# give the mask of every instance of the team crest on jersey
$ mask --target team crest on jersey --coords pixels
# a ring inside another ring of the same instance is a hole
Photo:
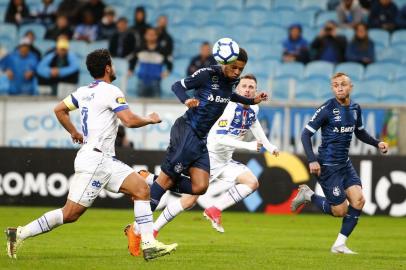
[[[339,109],[338,108],[334,108],[333,111],[334,116],[335,115],[339,115],[340,113]]]
[[[178,162],[174,167],[174,171],[177,173],[181,173],[183,171],[183,167],[182,163]]]
[[[119,104],[126,104],[127,103],[125,98],[123,97],[118,97],[117,99],[116,97],[116,102]]]
[[[226,120],[220,120],[218,124],[219,127],[226,127],[228,123],[228,121]]]
[[[215,84],[217,84],[219,81],[219,77],[217,76],[213,76],[212,78],[212,82]]]
[[[337,186],[333,188],[333,195],[337,197],[340,196],[341,192],[338,186]]]

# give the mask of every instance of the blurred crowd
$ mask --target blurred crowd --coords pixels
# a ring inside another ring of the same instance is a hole
[[[160,15],[152,25],[148,19],[146,10],[142,5],[134,8],[134,24],[130,25],[127,17],[117,17],[114,7],[108,6],[101,0],[63,0],[57,5],[51,0],[45,0],[37,7],[28,7],[24,0],[10,0],[5,15],[4,22],[21,26],[28,23],[40,23],[46,27],[44,39],[56,41],[54,47],[42,55],[35,43],[35,34],[31,31],[27,31],[15,49],[3,56],[0,61],[0,68],[9,80],[1,82],[3,88],[7,87],[7,93],[11,95],[38,95],[38,87],[43,85],[51,87],[51,94],[55,96],[59,82],[75,85],[79,82],[81,59],[70,50],[72,40],[84,41],[88,43],[107,39],[109,49],[113,57],[122,58],[128,61],[128,77],[137,76],[137,96],[146,97],[159,97],[161,93],[161,83],[173,70],[173,62],[174,40],[171,36],[166,15]],[[337,21],[328,21],[314,40],[306,40],[302,34],[302,25],[293,23],[287,30],[287,38],[282,42],[283,50],[280,61],[287,62],[297,61],[304,63],[315,60],[322,60],[334,63],[348,61],[357,62],[367,65],[375,61],[374,43],[368,36],[368,28],[379,28],[390,32],[406,27],[406,6],[398,7],[390,0],[329,0],[329,8],[337,11]],[[212,56],[210,42],[203,42],[185,71],[189,75],[199,69],[216,63]],[[354,28],[354,37],[348,41],[337,29]]]

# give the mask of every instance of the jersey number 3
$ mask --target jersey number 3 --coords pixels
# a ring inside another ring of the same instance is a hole
[[[87,118],[88,120],[88,109],[87,107],[83,107],[81,111],[82,119],[82,127],[83,135],[86,136],[88,135]]]

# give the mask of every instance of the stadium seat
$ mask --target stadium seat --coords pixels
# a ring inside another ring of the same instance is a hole
[[[135,75],[128,77],[127,86],[127,94],[130,96],[137,97],[138,95],[136,90],[137,86],[137,76],[133,76]]]
[[[270,10],[271,8],[271,1],[269,0],[246,0],[245,5],[245,10],[249,11],[252,10]]]
[[[257,27],[259,27],[265,25],[269,23],[269,20],[272,20],[271,25],[275,24],[274,23],[271,18],[273,15],[272,11],[260,10],[252,10],[244,13],[244,17],[240,15],[238,21],[243,24],[246,25],[252,26],[252,28]]]
[[[319,79],[309,79],[301,81],[296,85],[296,89],[295,94],[294,96],[296,101],[313,101],[311,102],[323,100],[322,99],[322,94],[323,92],[327,93],[328,90],[329,92],[329,82],[327,79],[323,79],[317,78]]]
[[[326,22],[331,21],[336,21],[338,20],[337,16],[336,11],[326,11],[319,13],[316,19],[316,26],[319,27],[323,27]]]
[[[398,67],[395,72],[395,78],[394,76],[395,81],[400,80],[405,81],[406,79],[406,67],[403,66],[405,65],[402,65],[398,66]]]
[[[386,84],[382,81],[360,81],[356,83],[355,82],[353,90],[351,94],[352,99],[356,102],[363,103],[375,103],[379,102],[379,97],[382,89],[382,85]]]
[[[338,34],[340,34],[346,37],[348,43],[349,42],[354,38],[354,30],[351,28],[339,28],[338,30]]]
[[[319,29],[311,27],[304,26],[302,29],[302,35],[305,40],[310,44],[319,33]],[[287,32],[286,35],[287,37]]]
[[[269,44],[273,42],[273,40],[274,34],[270,31],[272,31],[272,28],[268,27],[261,27],[257,28],[253,28],[250,32],[252,34],[248,35],[245,35],[248,37],[248,41],[247,39],[246,42],[251,43],[260,43]]]
[[[391,38],[391,43],[392,45],[397,43],[401,43],[406,44],[406,30],[396,30],[398,31],[393,32]]]
[[[311,62],[306,66],[304,74],[305,78],[322,78],[327,79],[329,80],[332,74],[334,69],[334,65],[331,63],[324,61],[314,61],[312,62]]]
[[[300,11],[300,16],[297,16],[296,14],[296,19],[292,20],[293,23],[299,23],[303,26],[311,27],[315,26],[315,22],[316,12],[313,10],[302,10],[304,11]]]
[[[88,47],[86,42],[84,41],[73,40],[71,41],[70,42],[70,51],[74,52],[75,53],[81,58],[85,58],[88,53]]]
[[[303,77],[305,67],[302,63],[298,62],[292,62],[290,63],[286,63],[280,64],[278,68],[275,71],[274,79],[278,79],[291,78],[298,80],[302,79]]]
[[[387,47],[389,44],[389,38],[390,36],[388,31],[381,29],[371,29],[368,31],[368,35],[370,39],[374,41],[375,44],[381,44],[385,46],[383,47]]]
[[[270,35],[272,39],[272,43],[280,43],[287,38],[288,35],[287,30],[286,30],[282,27],[275,26],[273,27],[268,28],[269,30],[269,35]]]
[[[295,86],[297,86],[297,84],[296,80],[292,79],[285,78],[281,78],[279,79],[274,79],[270,81],[271,94],[270,98],[271,100],[280,101],[288,101],[293,94]]]
[[[268,12],[268,16],[267,16],[264,18],[263,19],[260,25],[260,26],[265,27],[276,27],[274,26],[280,27],[280,22],[279,11],[271,10],[272,11]]]
[[[395,73],[397,69],[400,65],[395,64],[391,63],[373,63],[369,65],[368,65],[366,69],[364,79],[376,79],[385,80],[387,81],[392,80],[395,75]]]
[[[17,38],[17,27],[13,24],[7,23],[4,23],[0,24],[0,38],[7,38],[17,43],[18,43]]]
[[[388,85],[385,89],[383,89],[380,101],[385,103],[400,104],[405,104],[406,102],[406,90],[405,83],[402,81],[398,82],[396,82]]]
[[[27,31],[32,31],[34,34],[37,40],[42,39],[44,38],[46,30],[45,26],[41,25],[43,24],[32,23],[30,24],[26,24],[22,25],[19,29],[19,38],[22,38]]]
[[[294,23],[297,23],[298,21],[298,17],[299,17],[296,11],[290,10],[279,10],[281,11],[277,11],[278,23],[281,27],[285,27],[285,28]]]
[[[214,9],[215,5],[216,5],[216,1],[214,0],[207,0],[203,1],[191,1],[191,4],[189,9],[193,12],[198,10],[203,11],[209,11],[213,9]]]
[[[171,88],[174,83],[179,80],[179,77],[175,76],[171,74],[171,75],[164,79],[163,79],[161,83],[162,97],[167,98],[171,98],[175,99],[176,97],[174,93],[172,92]]]
[[[345,62],[347,63],[342,63],[338,64],[335,68],[335,72],[343,72],[347,74],[351,77],[352,80],[356,80],[359,81],[363,79],[364,73],[364,67],[362,64],[353,62]]]
[[[51,40],[39,40],[35,42],[35,45],[41,52],[43,56],[45,54],[54,48],[55,46],[55,41]],[[72,45],[70,45],[71,49],[70,50],[72,50]]]
[[[269,44],[257,43],[247,43],[245,47],[248,53],[250,59],[256,60],[275,59],[279,59],[281,58],[282,48],[280,44],[275,44],[274,47],[270,46]]]
[[[272,9],[277,10],[290,10],[294,11],[295,10],[300,9],[302,2],[301,0],[274,0],[274,2],[272,6]]]
[[[88,44],[88,49],[87,47],[88,52],[95,51],[93,50],[100,49],[107,49],[109,48],[109,44],[108,40],[99,40]]]
[[[6,37],[0,37],[0,48],[5,50],[6,52],[4,53],[8,53],[12,51],[16,48],[17,44],[18,43],[14,42],[16,41]]]
[[[244,73],[251,73],[258,77],[266,78],[266,79],[271,76],[277,67],[279,62],[274,60],[257,60],[255,61],[248,61],[247,65],[244,70]]]
[[[90,74],[88,73],[90,72],[81,72],[79,75],[79,84],[80,86],[84,86],[89,84],[94,80]]]
[[[128,74],[129,66],[128,60],[121,58],[119,58],[113,57],[112,60],[115,67],[116,74],[119,76],[123,75],[127,75]]]
[[[243,7],[243,0],[235,0],[231,1],[227,0],[217,0],[215,6],[216,11],[227,10],[234,10],[241,11]]]
[[[10,84],[10,82],[8,78],[5,74],[0,74],[0,95],[7,95],[9,90]]]
[[[316,0],[318,1],[312,0],[302,0],[302,4],[301,9],[304,10],[313,10],[317,12],[324,10],[327,10],[327,4],[328,0]]]
[[[218,17],[219,17],[223,19],[223,24],[228,26],[232,27],[236,26],[240,22],[241,12],[233,10],[223,10],[218,13]]]
[[[387,48],[382,49],[384,50],[379,51],[377,55],[376,56],[377,61],[381,63],[390,63],[401,64],[402,62],[402,58],[404,53],[402,50],[395,48],[389,47]]]
[[[178,77],[178,79],[183,78],[186,76],[186,72],[187,68],[190,63],[191,59],[183,58],[182,59],[178,59],[174,61],[173,65],[173,69],[172,73],[173,75]]]

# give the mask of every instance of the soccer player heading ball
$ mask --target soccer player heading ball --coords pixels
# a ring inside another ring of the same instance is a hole
[[[318,196],[306,185],[301,185],[298,193],[291,206],[292,211],[296,211],[304,203],[311,202],[317,206],[325,213],[337,217],[343,217],[341,231],[331,249],[332,253],[357,254],[346,247],[346,241],[357,224],[365,202],[362,192],[362,186],[361,181],[354,168],[348,155],[352,134],[355,133],[356,137],[363,142],[376,147],[385,155],[388,150],[388,144],[371,137],[364,128],[362,120],[362,113],[360,105],[351,100],[350,96],[353,86],[350,77],[343,73],[336,73],[331,80],[331,85],[335,98],[330,99],[318,108],[302,133],[302,141],[309,163],[310,172],[315,175],[326,197]],[[318,151],[319,155],[317,159],[312,151],[311,137],[321,127],[322,141]]]

